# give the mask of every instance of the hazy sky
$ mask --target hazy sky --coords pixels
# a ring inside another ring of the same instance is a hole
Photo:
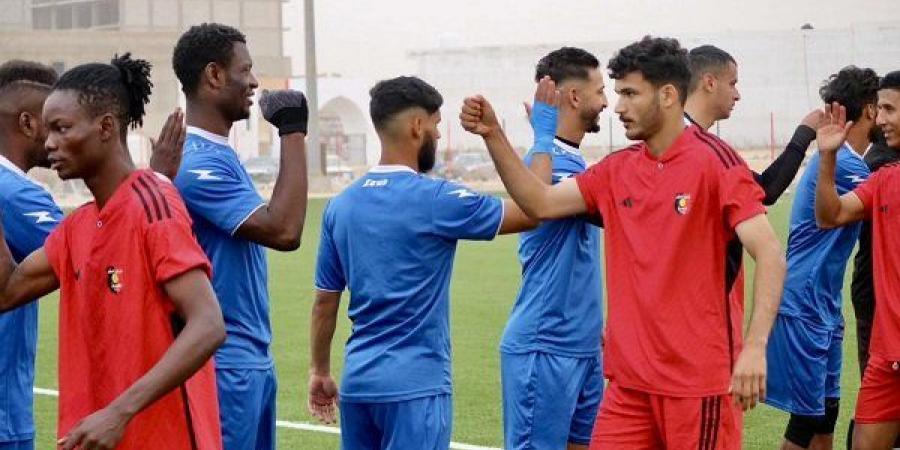
[[[845,28],[852,24],[871,22],[900,23],[900,1],[894,0],[602,0],[316,0],[318,69],[320,73],[339,73],[344,76],[378,79],[415,71],[415,66],[407,57],[408,51],[447,46],[471,46],[552,43],[564,44],[603,40],[636,39],[645,34],[668,35],[736,30],[796,29],[808,22],[819,28]],[[285,37],[285,51],[293,60],[294,74],[304,74],[302,27],[303,0],[290,0],[284,7],[285,26],[290,28]]]

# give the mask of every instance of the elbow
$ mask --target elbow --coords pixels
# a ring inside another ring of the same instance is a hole
[[[273,243],[272,247],[276,250],[287,252],[296,250],[301,246],[302,230],[302,224],[296,229],[285,229],[280,232]]]
[[[222,321],[221,316],[210,328],[209,335],[210,333],[209,339],[213,347],[213,351],[219,348],[225,343],[227,335],[223,319]]]
[[[837,227],[838,225],[837,221],[823,213],[817,212],[816,215],[816,222],[817,226],[821,229],[832,229]]]

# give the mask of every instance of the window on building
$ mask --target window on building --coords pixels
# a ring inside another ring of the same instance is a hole
[[[56,29],[60,30],[73,29],[87,29],[119,25],[120,0],[32,0],[32,9],[33,25],[34,29]]]

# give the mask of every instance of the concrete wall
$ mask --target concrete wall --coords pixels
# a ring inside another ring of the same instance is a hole
[[[817,87],[828,75],[849,64],[872,67],[880,73],[900,69],[900,20],[889,23],[856,25],[845,29],[828,30],[737,32],[687,36],[677,36],[686,48],[711,43],[730,52],[739,62],[739,88],[743,96],[731,118],[717,127],[722,136],[739,148],[768,147],[771,133],[770,122],[774,114],[775,141],[780,145],[788,140],[794,127],[809,110],[820,106]],[[530,46],[433,49],[409,54],[417,63],[419,76],[436,86],[445,97],[445,106],[442,110],[451,144],[454,148],[481,147],[481,141],[463,131],[456,120],[464,96],[480,93],[488,97],[504,122],[514,146],[529,147],[532,137],[521,103],[533,96],[534,66],[540,57],[563,45],[575,45],[593,52],[604,66],[615,51],[632,41],[564,43]],[[607,79],[611,107],[601,115],[601,133],[589,136],[585,145],[622,147],[627,143],[621,124],[612,112],[616,98],[611,82]]]
[[[281,0],[275,0],[120,0],[120,25],[118,30],[67,30],[37,31],[31,29],[30,2],[22,0],[0,0],[0,11],[4,11],[0,20],[0,62],[15,58],[34,60],[66,69],[88,62],[109,61],[114,54],[129,51],[136,57],[146,59],[153,64],[152,78],[154,87],[143,130],[138,130],[136,134],[155,137],[168,115],[176,106],[184,106],[184,98],[172,68],[171,60],[173,48],[180,34],[191,25],[203,22],[217,21],[238,27],[247,35],[249,48],[254,61],[254,73],[260,79],[261,87],[276,88],[284,87],[290,74],[290,61],[282,54]],[[269,126],[259,116],[258,111],[254,106],[250,123],[237,123],[232,132],[232,140],[242,157],[247,158],[271,152],[272,141]],[[14,15],[19,21],[13,24]]]

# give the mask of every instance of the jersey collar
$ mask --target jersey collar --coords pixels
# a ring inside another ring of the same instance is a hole
[[[560,149],[571,154],[580,155],[579,148],[571,145],[558,138],[554,138],[554,144]]]
[[[219,135],[197,127],[191,126],[187,126],[186,130],[187,134],[192,134],[215,143],[221,145],[225,146],[229,146],[228,137]]]
[[[26,173],[19,168],[19,167],[12,163],[9,159],[2,155],[0,155],[0,166],[4,167],[16,174],[24,178],[28,178],[27,177]]]
[[[685,143],[690,140],[693,135],[694,130],[699,130],[702,134],[703,132],[702,128],[696,125],[685,126],[682,132],[663,153],[660,157],[657,157],[652,154],[649,147],[645,141],[641,141],[645,157],[648,159],[658,163],[664,163],[673,159],[688,147]]]
[[[407,166],[403,165],[376,165],[369,170],[370,173],[384,173],[407,172],[417,174],[417,172],[411,168]]]

